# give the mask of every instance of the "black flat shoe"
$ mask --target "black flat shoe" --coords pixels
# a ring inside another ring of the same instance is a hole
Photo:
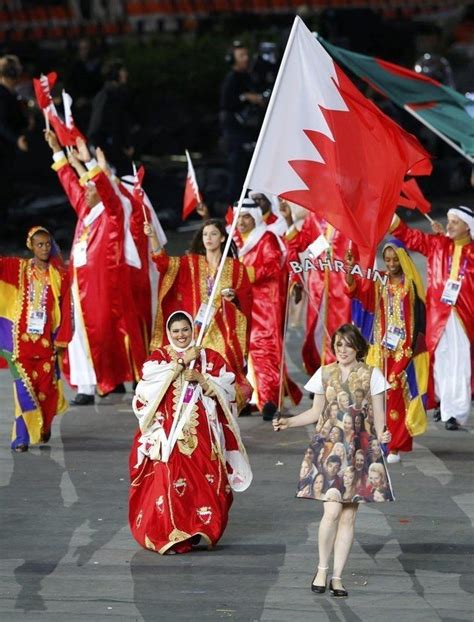
[[[251,416],[252,412],[252,409],[250,404],[248,404],[244,406],[239,413],[238,417],[244,417]]]
[[[439,407],[438,410],[437,408],[433,414],[433,419],[436,423],[437,422],[441,421],[441,415]]]
[[[95,402],[95,396],[93,395],[89,395],[78,393],[73,400],[70,401],[70,405],[76,405],[81,406],[94,404]]]
[[[322,585],[315,585],[314,582],[318,573],[316,573],[312,581],[311,586],[311,591],[315,593],[319,593],[320,594],[325,593],[327,584],[327,577],[326,575],[325,583],[322,587]],[[329,570],[326,568],[319,568],[318,566],[318,570],[320,569],[325,570]]]
[[[42,434],[40,439],[40,443],[42,444],[47,443],[50,439],[51,435],[51,431],[49,429],[49,431]]]
[[[332,596],[338,598],[346,597],[348,596],[348,592],[346,591],[344,587],[341,589],[337,589],[333,587],[332,580],[331,580],[329,584],[329,590]]]
[[[319,593],[320,594],[325,593],[326,589],[326,583],[324,586],[316,585],[313,582],[311,585],[311,591],[315,593]],[[316,576],[315,574],[315,578],[314,576],[313,581],[315,580]]]
[[[459,425],[454,417],[451,417],[445,424],[445,429],[451,431],[455,431],[459,429]]]

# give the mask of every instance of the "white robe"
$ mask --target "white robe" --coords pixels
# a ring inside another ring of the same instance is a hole
[[[470,345],[469,340],[456,313],[453,308],[435,351],[434,368],[435,393],[440,402],[441,419],[444,423],[453,417],[461,424],[465,424],[470,414],[471,404],[471,368]]]

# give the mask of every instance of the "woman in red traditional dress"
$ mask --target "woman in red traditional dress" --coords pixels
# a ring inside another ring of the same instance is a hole
[[[210,219],[203,224],[192,241],[189,253],[181,257],[170,257],[160,247],[153,227],[147,223],[144,227],[145,232],[151,239],[153,252],[152,259],[160,274],[157,312],[151,345],[152,350],[159,348],[167,343],[164,321],[172,312],[181,309],[191,314],[195,319],[196,325],[202,322],[206,308],[227,238],[224,223],[216,219]],[[252,303],[251,286],[246,268],[236,259],[237,253],[235,245],[231,245],[231,256],[226,258],[220,282],[213,304],[213,312],[203,340],[203,346],[212,346],[226,361],[236,376],[236,394],[239,411],[250,399],[252,390],[245,376],[245,359],[248,349],[251,307]]]
[[[134,537],[143,547],[161,553],[186,553],[202,538],[211,546],[215,545],[222,535],[227,523],[229,510],[233,499],[232,490],[243,491],[250,485],[252,476],[245,449],[241,441],[238,428],[231,410],[234,405],[234,376],[221,356],[211,349],[195,347],[193,339],[193,318],[188,314],[179,310],[169,317],[166,327],[169,344],[154,351],[143,367],[143,376],[137,386],[132,406],[140,424],[130,452],[130,479],[129,524]],[[184,402],[178,424],[174,430],[177,405],[186,382]]]

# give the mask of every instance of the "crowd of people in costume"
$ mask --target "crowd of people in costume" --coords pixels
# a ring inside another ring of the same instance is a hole
[[[0,347],[13,375],[15,414],[11,446],[16,453],[49,440],[54,416],[67,410],[61,375],[77,390],[72,405],[84,406],[132,381],[134,385],[133,409],[139,424],[130,455],[130,527],[140,545],[161,553],[187,553],[201,538],[213,546],[225,529],[233,491],[243,491],[250,485],[252,475],[236,417],[256,414],[279,430],[316,423],[316,427],[301,467],[296,497],[338,502],[326,503],[320,529],[320,561],[311,589],[325,591],[327,563],[334,548],[335,564],[331,588],[334,595],[345,596],[340,578],[351,546],[358,503],[393,501],[394,496],[386,464],[400,461],[400,452],[412,451],[412,438],[427,430],[427,409],[438,407],[434,416],[453,432],[466,422],[471,408],[474,277],[474,212],[467,206],[448,210],[446,230],[437,222],[431,235],[411,228],[394,215],[388,242],[382,246],[385,281],[367,279],[354,270],[356,250],[345,236],[313,213],[255,189],[242,202],[233,239],[227,245],[229,224],[209,217],[204,205],[199,212],[205,217],[186,254],[176,258],[165,253],[166,237],[136,171],[130,178],[116,179],[100,148],[92,155],[85,141],[79,137],[74,148],[63,149],[53,131],[44,132],[52,153],[53,167],[78,219],[68,266],[48,230],[38,225],[27,233],[27,246],[33,258],[0,257]],[[297,406],[303,392],[289,376],[285,361],[285,339],[290,306],[306,309],[302,361],[310,379],[305,387],[314,400],[309,410],[292,417],[281,416],[286,405]],[[322,268],[292,273],[290,261],[319,257]],[[407,251],[424,254],[429,262],[426,286]],[[334,260],[343,261],[344,270],[331,270]],[[219,266],[227,249],[218,283]]]

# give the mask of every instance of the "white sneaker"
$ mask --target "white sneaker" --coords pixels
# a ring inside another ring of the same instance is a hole
[[[398,463],[402,460],[401,459],[399,454],[389,453],[387,457],[387,463],[392,464]]]

